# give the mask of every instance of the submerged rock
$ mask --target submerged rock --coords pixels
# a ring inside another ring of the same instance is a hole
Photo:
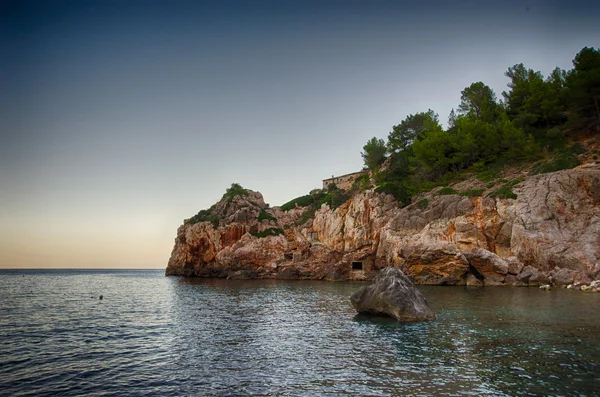
[[[353,306],[359,313],[382,314],[391,316],[400,321],[422,321],[431,320],[435,318],[433,311],[428,306],[426,300],[404,273],[399,269],[392,267],[388,267],[381,270],[377,275],[371,285],[363,287],[351,296],[350,300]]]

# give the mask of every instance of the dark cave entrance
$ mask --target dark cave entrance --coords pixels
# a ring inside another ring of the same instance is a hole
[[[354,270],[363,270],[363,262],[359,261],[353,261],[351,265],[351,269]]]

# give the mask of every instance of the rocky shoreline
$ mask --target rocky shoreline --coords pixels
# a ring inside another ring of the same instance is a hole
[[[333,210],[325,203],[307,218],[307,208],[298,207],[285,211],[278,207],[270,207],[259,192],[248,191],[234,196],[225,197],[211,208],[209,220],[186,220],[178,229],[174,247],[166,271],[166,275],[244,279],[251,278],[344,280],[372,280],[380,269],[389,266],[399,267],[415,284],[484,286],[587,285],[600,278],[600,165],[589,163],[576,168],[528,177],[512,187],[517,199],[492,197],[484,193],[473,197],[457,194],[438,195],[438,187],[404,208],[399,208],[394,197],[371,190],[356,194],[343,204]]]

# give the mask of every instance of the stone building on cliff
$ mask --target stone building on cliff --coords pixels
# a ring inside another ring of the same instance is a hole
[[[323,189],[327,189],[329,185],[333,183],[339,188],[345,190],[349,190],[356,179],[357,178],[362,175],[368,174],[368,169],[363,169],[360,171],[343,175],[337,177],[332,175],[332,177],[327,179],[323,180]]]

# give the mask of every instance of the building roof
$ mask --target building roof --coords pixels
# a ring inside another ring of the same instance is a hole
[[[359,174],[367,173],[369,171],[365,169],[363,169],[363,170],[355,172],[342,175],[331,177],[332,178],[323,179],[323,181],[332,180],[330,179],[335,179],[348,176]]]

